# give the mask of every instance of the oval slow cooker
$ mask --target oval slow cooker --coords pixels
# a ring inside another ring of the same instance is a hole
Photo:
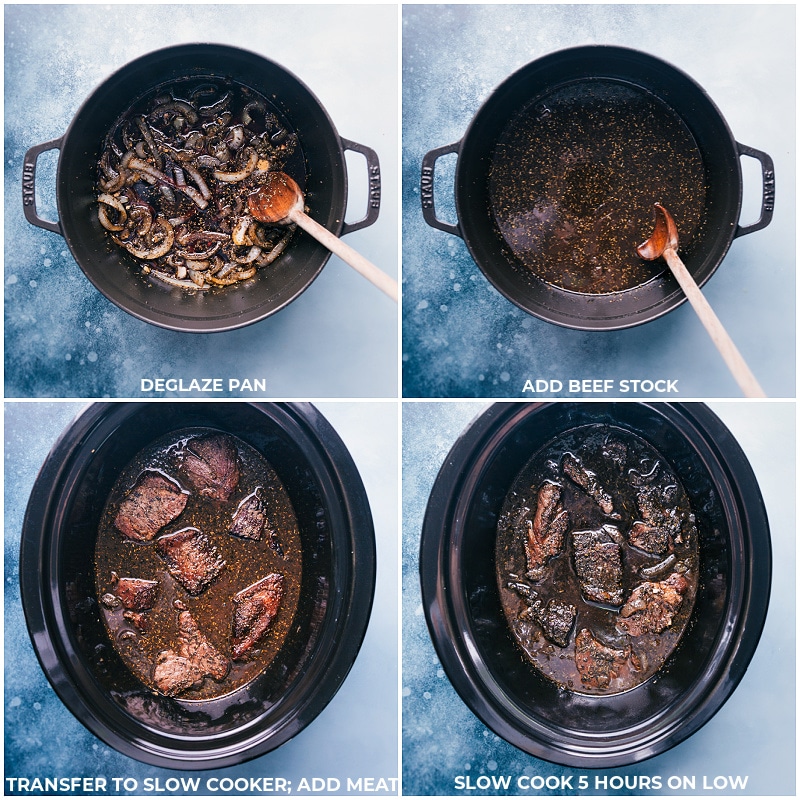
[[[424,220],[434,228],[462,237],[473,259],[488,280],[509,300],[530,314],[566,327],[584,330],[613,330],[631,327],[659,317],[683,303],[686,297],[668,270],[631,289],[603,294],[589,294],[563,289],[537,278],[518,261],[496,230],[489,193],[489,171],[495,148],[507,125],[522,111],[561,87],[609,81],[633,88],[667,106],[688,129],[695,141],[705,169],[707,188],[705,208],[706,225],[686,258],[686,266],[701,287],[719,266],[735,238],[762,229],[771,221],[774,203],[774,165],[768,154],[737,142],[720,112],[705,91],[691,77],[660,59],[635,50],[610,46],[583,46],[555,52],[527,64],[499,85],[479,109],[460,141],[430,150],[422,161],[421,202]],[[457,223],[446,222],[437,218],[433,187],[437,159],[451,153],[457,154],[454,189]],[[756,222],[742,226],[739,221],[743,191],[740,158],[745,155],[760,161],[763,182],[760,217]]]
[[[371,515],[363,484],[345,445],[318,411],[309,404],[105,403],[93,405],[73,421],[51,450],[36,480],[24,518],[20,555],[20,584],[24,612],[32,642],[46,676],[67,708],[94,734],[121,753],[149,764],[176,769],[205,769],[233,765],[275,749],[306,727],[331,700],[348,674],[363,641],[371,609],[375,583],[375,542]],[[164,434],[189,427],[211,428],[234,435],[265,455],[285,486],[297,517],[303,551],[301,597],[290,634],[273,661],[253,681],[222,697],[201,701],[167,697],[147,688],[128,670],[107,637],[96,595],[92,555],[102,510],[117,476],[138,451]]]
[[[771,548],[768,521],[757,481],[739,445],[718,418],[703,404],[577,403],[525,404],[495,404],[470,424],[451,449],[433,485],[423,524],[419,565],[423,603],[430,634],[446,674],[466,705],[495,733],[530,755],[569,767],[608,768],[632,764],[657,755],[689,737],[715,714],[739,684],[755,651],[766,617],[771,581]],[[620,428],[641,437],[666,459],[688,493],[699,534],[699,587],[689,624],[677,647],[654,677],[627,691],[603,696],[572,692],[545,678],[523,654],[510,631],[501,604],[494,567],[498,517],[506,495],[523,466],[539,450],[558,435],[583,426],[600,424]]]
[[[331,252],[310,237],[297,231],[284,253],[267,269],[261,270],[246,285],[229,287],[222,291],[188,293],[141,277],[133,257],[112,244],[98,220],[95,181],[104,139],[118,118],[154,88],[185,78],[231,79],[270,99],[296,133],[306,162],[307,181],[305,190],[310,217],[339,237],[375,223],[380,209],[380,170],[377,154],[370,147],[342,138],[322,105],[305,84],[280,65],[252,52],[217,44],[187,44],[167,48],[137,58],[106,79],[86,100],[61,138],[31,147],[25,155],[23,170],[23,209],[29,223],[62,235],[80,268],[99,291],[123,310],[142,320],[169,329],[188,332],[209,332],[235,329],[260,320],[280,310],[306,290],[325,266]],[[370,189],[367,213],[363,219],[350,223],[344,222],[348,190],[345,150],[359,152],[366,158]],[[60,150],[56,177],[57,223],[40,218],[35,203],[36,163],[40,153],[55,149]]]

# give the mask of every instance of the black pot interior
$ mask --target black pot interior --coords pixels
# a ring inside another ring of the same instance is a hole
[[[460,229],[475,261],[487,277],[504,296],[528,312],[564,326],[585,329],[614,329],[632,326],[664,314],[685,299],[673,277],[665,273],[631,290],[601,295],[582,294],[561,289],[541,281],[518,263],[502,240],[495,227],[489,197],[487,177],[495,145],[510,120],[539,97],[571,82],[602,79],[622,82],[649,93],[667,104],[688,127],[703,159],[707,177],[706,226],[694,246],[686,265],[701,286],[719,265],[734,238],[741,202],[741,172],[736,145],[723,117],[705,92],[689,77],[668,64],[641,52],[614,47],[592,46],[560,51],[532,62],[508,78],[492,94],[475,117],[464,138],[457,165],[455,195]]]
[[[758,491],[743,499],[732,482],[714,446],[706,443],[702,426],[692,415],[665,405],[618,404],[552,404],[535,411],[501,410],[496,421],[466,435],[474,447],[454,457],[453,468],[461,476],[433,498],[426,519],[421,560],[423,595],[431,591],[434,568],[446,588],[441,621],[425,601],[434,640],[449,676],[466,702],[494,731],[525,751],[558,763],[594,767],[631,763],[666,749],[700,726],[710,716],[708,703],[725,701],[715,696],[731,664],[725,662],[741,645],[743,608],[749,600],[750,569],[766,574],[768,595],[769,563],[760,568],[747,563],[752,545],[748,537],[768,535],[763,520],[754,535],[744,527],[744,503],[749,502],[756,519],[760,502]],[[528,459],[558,434],[585,425],[598,423],[621,427],[645,439],[668,461],[688,492],[697,521],[701,557],[699,589],[690,623],[675,651],[655,676],[629,691],[607,696],[571,693],[545,678],[524,656],[505,621],[494,570],[497,523],[504,498]],[[430,561],[434,547],[439,547],[438,566]],[[445,534],[436,530],[444,515]],[[459,653],[457,666],[452,657],[451,646]]]
[[[203,766],[231,763],[278,746],[310,721],[329,700],[344,678],[363,638],[374,586],[374,563],[370,567],[371,521],[365,498],[353,484],[355,502],[349,501],[325,450],[325,441],[313,432],[314,420],[285,407],[201,403],[197,404],[120,404],[93,411],[89,428],[81,417],[71,433],[70,454],[59,466],[60,477],[49,490],[47,517],[39,522],[29,510],[23,541],[23,599],[29,624],[46,673],[69,707],[92,730],[121,751],[151,763],[183,766],[182,761]],[[138,681],[123,663],[107,636],[98,605],[92,559],[100,516],[110,490],[122,468],[147,444],[165,433],[189,426],[209,427],[228,432],[265,454],[286,488],[297,516],[303,551],[301,598],[287,642],[268,668],[253,681],[226,696],[206,701],[184,701],[155,693]],[[44,575],[31,574],[31,560],[38,547]],[[352,560],[355,550],[362,557],[367,553],[356,582]],[[43,613],[45,631],[37,630],[38,614]],[[41,590],[43,611],[33,607]],[[361,608],[350,615],[355,596]]]
[[[298,231],[286,251],[266,270],[262,270],[243,286],[225,287],[225,291],[187,293],[141,277],[134,258],[111,241],[97,219],[96,189],[97,163],[105,137],[117,119],[150,90],[182,78],[232,79],[269,98],[297,134],[306,161],[306,195],[311,217],[334,233],[341,231],[347,201],[347,178],[341,141],[327,113],[307,87],[284,68],[256,54],[226,46],[197,44],[172,47],[146,55],[128,64],[103,82],[82,105],[63,140],[57,175],[57,198],[61,228],[73,255],[91,282],[107,297],[132,315],[168,328],[189,331],[225,330],[250,323],[277,311],[301,293],[321,271],[330,253],[306,234]]]

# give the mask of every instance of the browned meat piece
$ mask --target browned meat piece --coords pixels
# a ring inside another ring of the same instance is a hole
[[[652,486],[644,486],[637,492],[637,505],[641,516],[641,520],[634,522],[629,533],[629,542],[635,547],[651,554],[658,555],[672,551],[674,541],[680,541],[681,523],[677,516],[677,509],[665,507],[658,489]]]
[[[246,656],[254,647],[266,632],[278,612],[283,593],[284,579],[280,573],[272,573],[236,594],[233,599],[234,607],[232,649],[232,658],[239,660]]]
[[[598,689],[604,689],[608,687],[612,679],[619,677],[620,669],[628,659],[629,651],[615,649],[607,646],[595,638],[589,630],[584,628],[575,637],[575,665],[581,677],[581,682],[587,686]]]
[[[546,638],[553,643],[561,647],[567,646],[577,612],[575,606],[552,598],[543,608],[538,600],[530,609],[531,616],[539,623]]]
[[[120,504],[113,524],[127,537],[139,541],[151,541],[162,528],[181,514],[185,508],[189,495],[182,490],[180,486],[159,472],[146,471],[139,478],[135,486]]]
[[[202,685],[204,677],[198,668],[188,659],[180,656],[172,650],[163,650],[156,656],[153,677],[153,681],[160,691],[169,696],[175,696],[193,688],[198,688]]]
[[[645,582],[636,587],[620,611],[620,618],[617,622],[617,627],[632,636],[639,636],[649,633],[660,633],[671,625],[674,617],[682,604],[683,596],[689,585],[685,577],[678,573],[672,573],[666,580],[659,582]]]
[[[621,547],[615,540],[616,529],[608,524],[598,530],[580,531],[573,532],[572,537],[575,569],[580,582],[582,595],[588,600],[619,606],[623,601]]]
[[[626,463],[628,454],[626,445],[622,442],[615,439],[610,439],[604,443],[602,451],[603,457],[608,459],[614,464],[618,471],[622,472]]]
[[[159,582],[140,578],[122,577],[117,580],[113,588],[116,595],[120,600],[125,609],[139,612],[151,609],[155,604],[158,596]]]
[[[199,629],[194,619],[188,611],[181,611],[178,618],[179,642],[177,650],[163,650],[156,657],[153,681],[164,694],[174,696],[192,688],[199,688],[206,676],[218,681],[224,680],[230,668],[230,662],[206,637]]]
[[[189,611],[181,611],[178,620],[180,643],[179,655],[190,659],[201,671],[205,675],[219,681],[225,678],[230,668],[230,662],[222,653],[215,648],[199,629]]]
[[[564,510],[561,504],[562,487],[546,480],[540,487],[537,494],[537,504],[534,520],[527,520],[527,534],[525,542],[528,576],[534,579],[540,578],[548,559],[558,554],[563,549],[563,538],[568,526],[569,520],[568,512]]]
[[[147,615],[136,611],[126,610],[123,614],[123,618],[128,621],[142,633],[146,633],[149,629],[149,621]]]
[[[562,468],[565,474],[576,484],[580,487],[595,501],[606,516],[611,516],[614,512],[613,500],[600,484],[595,473],[585,468],[578,458],[567,452],[562,459]]]
[[[225,562],[205,534],[195,528],[187,528],[180,531],[159,537],[156,544],[157,553],[167,562],[169,573],[192,595],[199,595],[214,581],[224,567]]]
[[[230,526],[230,533],[238,537],[253,540],[261,540],[266,522],[266,509],[265,504],[259,492],[255,491],[243,500],[239,505],[235,513]]]
[[[233,535],[249,540],[260,541],[266,533],[270,547],[279,555],[283,557],[283,552],[276,532],[269,522],[266,503],[259,487],[251,494],[241,501],[233,517],[229,531]]]
[[[182,467],[188,480],[200,495],[223,502],[227,501],[237,485],[240,476],[236,446],[228,436],[214,434],[193,439],[189,442],[183,456]]]

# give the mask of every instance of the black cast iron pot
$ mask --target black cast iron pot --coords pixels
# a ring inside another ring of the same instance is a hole
[[[33,644],[46,676],[65,705],[93,733],[123,754],[156,766],[183,769],[203,769],[233,765],[275,749],[306,727],[335,695],[354,662],[367,628],[375,585],[375,541],[371,515],[361,479],[341,439],[311,404],[110,403],[93,405],[75,419],[50,452],[36,480],[26,512],[21,539],[20,580],[24,612]],[[120,471],[144,446],[170,431],[194,426],[214,428],[240,438],[266,456],[286,488],[298,520],[303,552],[301,594],[291,633],[273,661],[257,678],[226,696],[205,701],[190,701],[163,696],[147,688],[127,668],[109,641],[98,607],[92,559],[101,511]]]
[[[32,224],[63,235],[75,260],[95,287],[122,309],[143,320],[170,329],[189,332],[209,332],[235,329],[262,319],[280,310],[304,291],[320,273],[331,253],[310,237],[298,231],[281,257],[245,285],[226,287],[224,291],[186,293],[140,277],[136,263],[122,248],[113,246],[97,218],[96,189],[97,163],[105,138],[115,121],[143,96],[156,87],[184,78],[232,79],[269,98],[297,134],[306,164],[306,193],[310,216],[336,235],[344,235],[375,223],[380,208],[380,171],[377,155],[372,149],[340,137],[322,104],[298,78],[277,64],[257,54],[227,46],[211,44],[190,44],[166,48],[135,59],[108,78],[89,96],[62,137],[33,147],[26,153],[23,170],[23,203],[26,219]],[[361,221],[344,223],[347,200],[347,172],[344,150],[357,151],[366,157],[370,188],[367,214]],[[56,179],[58,223],[39,218],[35,203],[35,174],[38,155],[53,148],[60,151]]]
[[[774,167],[768,154],[736,142],[717,106],[697,83],[670,64],[639,51],[609,46],[585,46],[556,52],[529,63],[499,85],[480,108],[460,141],[428,151],[422,161],[421,198],[423,217],[430,226],[463,238],[474,261],[497,290],[527,313],[566,327],[585,330],[612,330],[630,327],[657,318],[681,304],[687,298],[668,271],[646,283],[622,292],[594,295],[565,290],[539,280],[519,264],[504,245],[494,225],[488,189],[488,173],[494,148],[505,127],[520,111],[561,86],[600,79],[620,82],[652,95],[664,103],[681,119],[694,137],[705,167],[707,181],[706,224],[700,239],[694,243],[686,266],[701,287],[720,265],[734,238],[759,230],[771,222],[774,199]],[[454,190],[457,224],[441,221],[436,215],[433,186],[436,162],[441,156],[457,153]],[[763,184],[760,218],[753,224],[739,225],[743,189],[740,158],[744,154],[760,161]]]
[[[530,754],[568,767],[606,768],[628,765],[655,756],[684,740],[714,716],[738,685],[753,655],[765,621],[771,583],[771,549],[768,522],[758,484],[742,450],[718,418],[704,404],[554,403],[550,404],[495,404],[469,425],[452,448],[434,483],[424,519],[419,563],[424,610],[432,639],[447,675],[464,702],[493,732]],[[525,464],[541,447],[563,432],[598,422],[627,430],[651,444],[668,462],[689,495],[699,534],[699,588],[689,624],[679,643],[660,670],[647,681],[627,691],[607,696],[572,693],[544,677],[523,655],[507,625],[499,596],[495,566],[496,526],[504,498]]]

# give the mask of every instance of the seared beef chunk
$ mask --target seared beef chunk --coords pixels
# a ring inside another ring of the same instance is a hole
[[[224,680],[230,668],[230,662],[202,633],[190,613],[184,610],[180,612],[178,619],[179,641],[177,650],[164,650],[157,655],[153,678],[154,683],[164,694],[175,696],[191,688],[199,688],[206,676],[218,681]]]
[[[120,600],[125,609],[140,612],[150,609],[155,605],[158,594],[159,582],[140,578],[122,577],[117,580],[113,588],[116,595]]]
[[[562,468],[565,474],[576,484],[580,487],[595,501],[606,516],[611,516],[614,512],[613,500],[600,484],[595,474],[584,467],[580,460],[570,453],[565,453],[562,462]]]
[[[645,582],[636,587],[620,611],[620,618],[617,622],[617,627],[632,636],[639,636],[650,633],[660,633],[671,625],[674,617],[682,604],[683,596],[689,585],[685,577],[677,572],[671,574],[666,580],[659,582]]]
[[[575,606],[552,598],[543,608],[539,600],[530,607],[530,615],[539,623],[546,638],[560,647],[566,647],[573,627],[577,612]]]
[[[166,525],[182,513],[188,500],[188,494],[184,493],[178,485],[159,472],[146,471],[140,477],[134,487],[120,504],[113,524],[127,537],[139,541],[150,541]]]
[[[598,530],[579,531],[573,532],[572,537],[575,569],[578,576],[582,595],[588,600],[615,605],[621,604],[623,600],[621,547],[614,539],[618,531],[612,526],[606,525]]]
[[[589,630],[584,628],[576,635],[575,644],[575,663],[582,682],[589,687],[597,689],[603,689],[608,687],[612,679],[619,677],[620,668],[625,664],[629,654],[628,650],[619,650],[607,646],[595,638]]]
[[[675,540],[680,541],[681,531],[681,525],[677,515],[677,509],[665,507],[660,491],[655,486],[644,486],[637,493],[637,505],[642,519],[633,523],[629,535],[629,540],[632,545],[646,552],[657,555],[671,551]]]
[[[130,610],[126,610],[123,614],[123,618],[129,622],[141,632],[146,633],[149,629],[149,624],[148,617],[146,614],[139,612]]]
[[[182,657],[172,650],[163,650],[156,657],[153,675],[153,681],[160,691],[169,696],[175,696],[193,688],[198,688],[202,685],[204,678],[198,667],[193,664],[190,659]]]
[[[241,538],[261,541],[266,521],[266,505],[257,489],[240,503],[235,513],[230,526],[230,533]]]
[[[156,547],[158,553],[167,563],[170,574],[192,595],[199,595],[214,581],[224,567],[226,563],[204,533],[195,528],[187,528],[175,533],[162,536],[157,540]]]
[[[610,460],[621,473],[626,463],[628,454],[626,445],[622,442],[615,439],[610,439],[603,444],[602,453],[603,457]]]
[[[283,574],[272,573],[238,593],[233,597],[234,611],[233,622],[232,655],[235,660],[241,660],[251,651],[266,632],[278,612],[283,594],[284,584]]]
[[[200,495],[222,502],[227,501],[237,485],[240,477],[236,447],[230,438],[221,433],[192,439],[188,444],[183,456],[182,466],[188,480]]]
[[[222,653],[218,651],[202,633],[191,615],[188,611],[180,611],[178,621],[180,644],[180,655],[191,659],[205,675],[218,681],[223,679],[227,674],[230,668],[230,662]]]
[[[283,558],[283,551],[277,533],[270,523],[267,511],[267,505],[262,495],[261,486],[240,503],[233,517],[229,530],[232,535],[245,539],[260,541],[266,536],[270,547]]]
[[[546,480],[538,490],[536,511],[533,520],[527,520],[527,534],[525,542],[528,576],[534,579],[541,577],[547,560],[558,554],[563,549],[563,538],[569,522],[568,514],[561,505],[561,487]]]

